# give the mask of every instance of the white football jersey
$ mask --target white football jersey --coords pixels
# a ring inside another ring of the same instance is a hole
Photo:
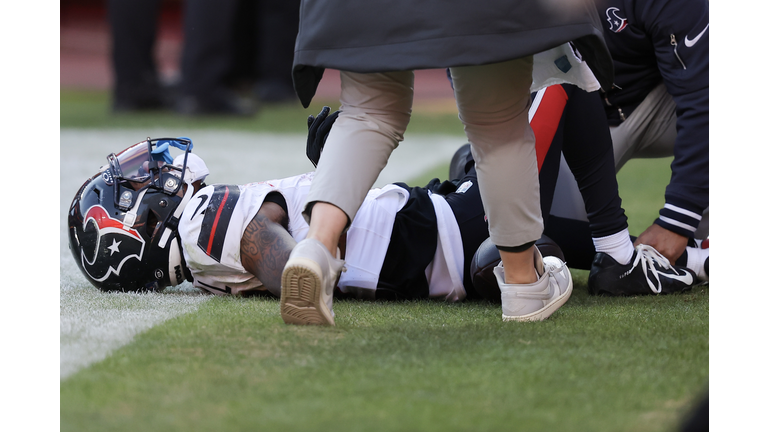
[[[251,290],[266,290],[258,279],[243,268],[240,257],[240,245],[243,233],[262,205],[267,194],[274,191],[280,192],[286,200],[289,220],[289,231],[298,242],[306,236],[308,226],[301,214],[314,172],[283,179],[239,185],[210,185],[197,192],[187,205],[180,219],[179,230],[185,259],[194,279],[195,286],[215,294],[236,294]]]
[[[243,268],[240,256],[240,245],[243,233],[262,205],[267,194],[276,191],[284,197],[287,205],[290,235],[298,242],[306,237],[308,226],[302,214],[314,173],[308,173],[283,179],[240,185],[213,185],[203,188],[194,195],[185,209],[179,223],[179,232],[185,259],[194,279],[195,286],[215,294],[236,294],[254,290],[266,290],[258,279]],[[375,290],[391,236],[396,213],[404,206],[409,197],[408,191],[396,185],[388,185],[383,188],[370,190],[348,232],[345,258],[347,271],[340,276],[339,287],[343,292],[365,297],[356,291]]]

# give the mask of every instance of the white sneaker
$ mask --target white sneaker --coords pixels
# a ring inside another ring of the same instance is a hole
[[[334,289],[341,271],[345,270],[344,261],[333,257],[322,243],[314,239],[305,239],[298,243],[291,253],[282,274],[280,308],[282,317],[285,323],[303,325],[335,325],[334,315],[332,308]]]
[[[503,264],[499,263],[494,269],[494,273],[501,291],[502,311],[502,317],[504,321],[541,321],[547,318],[566,302],[572,293],[573,285],[571,274],[563,261],[551,255],[544,258],[536,247],[534,258],[534,265],[539,277],[539,281],[528,284],[505,284]]]

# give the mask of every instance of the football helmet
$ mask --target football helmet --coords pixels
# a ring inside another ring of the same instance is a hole
[[[107,156],[108,164],[101,167],[100,171],[84,183],[76,194],[68,211],[69,248],[80,270],[93,285],[105,291],[156,291],[191,279],[184,261],[177,229],[178,219],[195,191],[187,171],[187,164],[193,144],[188,138],[149,138],[118,153]],[[176,147],[184,153],[174,159],[170,157],[170,147]]]

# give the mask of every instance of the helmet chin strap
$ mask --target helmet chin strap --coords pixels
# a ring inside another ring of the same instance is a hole
[[[190,182],[186,182],[186,191],[180,203],[175,210],[173,214],[172,218],[178,221],[183,211],[188,203],[191,199],[195,192],[194,187]],[[166,248],[168,241],[174,232],[170,227],[166,226],[164,231],[158,244],[159,248]]]
[[[183,259],[181,249],[181,243],[177,232],[175,236],[177,241],[171,241],[169,250],[168,273],[171,282],[170,286],[175,286],[183,283],[186,279],[186,267],[183,263]],[[174,212],[173,217],[178,220],[187,204],[195,192],[190,180],[188,182],[185,194],[181,202]],[[159,243],[160,248],[165,248],[170,236],[174,233],[170,228],[166,227]]]
[[[123,219],[124,228],[127,229],[132,228],[137,218],[137,212],[139,208],[147,189],[145,187],[138,195],[133,206],[125,215]]]
[[[186,280],[185,275],[185,266],[181,263],[183,263],[179,242],[180,241],[172,241],[171,244],[169,254],[168,274],[170,278],[170,285],[175,286],[180,284]]]

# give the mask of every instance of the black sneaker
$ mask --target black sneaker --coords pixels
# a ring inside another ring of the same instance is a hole
[[[695,274],[690,270],[684,267],[671,265],[668,260],[652,247],[647,245],[640,245],[636,247],[631,261],[625,265],[618,264],[612,257],[605,253],[599,252],[595,255],[588,280],[588,289],[590,294],[597,295],[628,296],[654,294],[665,294],[685,291],[690,289],[697,281]]]

